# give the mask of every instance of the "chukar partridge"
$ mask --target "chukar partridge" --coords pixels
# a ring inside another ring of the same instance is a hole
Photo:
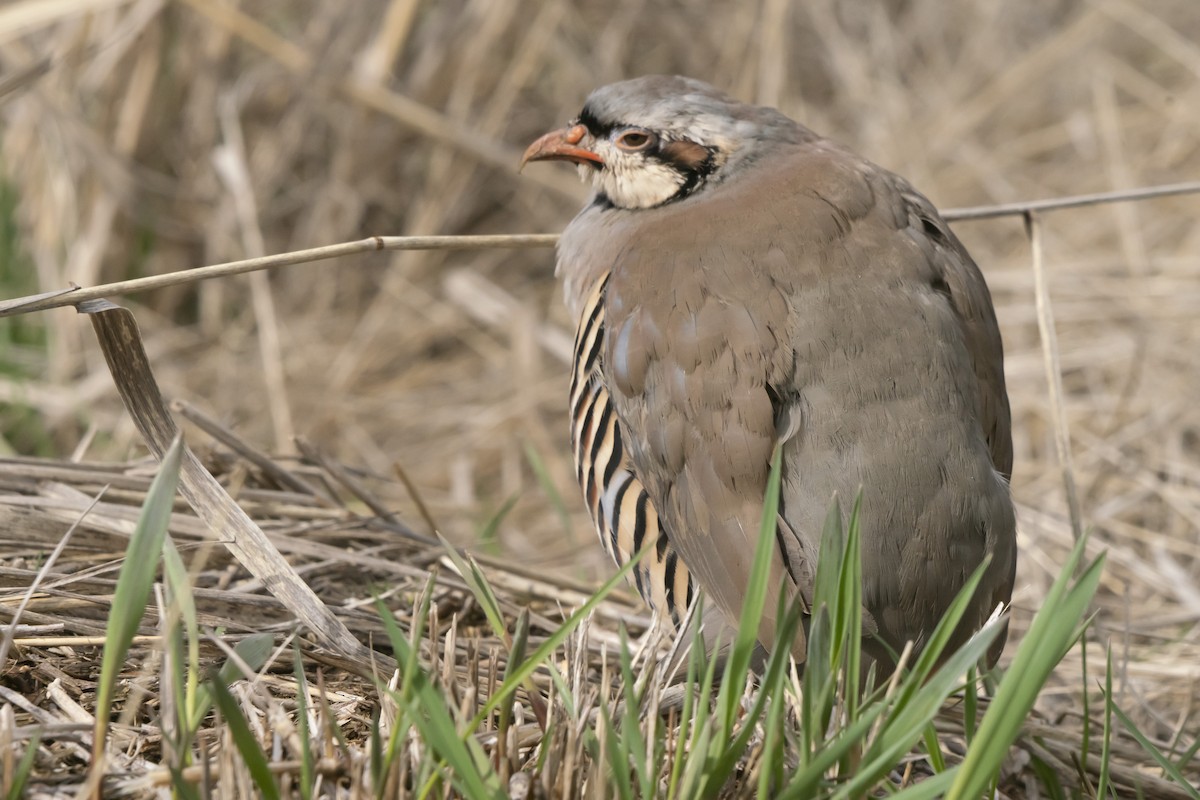
[[[836,493],[846,503],[861,490],[863,606],[875,634],[863,645],[884,662],[910,640],[920,648],[968,577],[988,554],[993,559],[952,644],[963,642],[1012,591],[1016,558],[1014,510],[1009,491],[1012,451],[1001,339],[984,276],[932,204],[905,180],[769,108],[744,104],[695,79],[652,75],[599,88],[588,97],[577,119],[531,144],[523,161],[571,161],[596,192],[562,234],[557,263],[568,306],[579,321],[570,398],[572,437],[579,482],[603,544],[619,564],[652,539],[658,546],[635,573],[637,588],[655,611],[677,621],[699,589],[731,621],[739,616],[756,545],[773,447],[783,447],[782,495],[761,644],[771,645],[779,591],[801,603],[810,597],[824,518]],[[803,662],[804,642],[792,648]]]

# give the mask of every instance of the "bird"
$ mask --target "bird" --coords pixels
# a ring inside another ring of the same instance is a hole
[[[960,645],[1011,599],[1016,567],[1016,516],[1010,490],[1013,452],[1000,330],[984,275],[932,203],[904,179],[769,107],[744,103],[701,81],[680,76],[652,75],[606,85],[589,93],[577,118],[530,143],[521,162],[561,161],[573,164],[593,194],[559,237],[556,265],[567,307],[578,322],[569,396],[571,439],[577,479],[603,545],[619,566],[654,542],[632,577],[654,614],[677,626],[701,594],[727,626],[736,625],[747,593],[774,448],[781,454],[781,489],[765,612],[757,634],[761,647],[772,646],[780,594],[809,610],[824,521],[834,499],[860,497],[864,653],[886,665],[910,642],[918,652],[971,574],[991,559],[949,646]],[[802,631],[790,648],[799,665],[806,657]],[[993,666],[1005,643],[1002,631],[986,656]]]

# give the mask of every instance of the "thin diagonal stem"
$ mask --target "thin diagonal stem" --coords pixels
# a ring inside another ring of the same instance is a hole
[[[1082,516],[1073,469],[1070,445],[1069,427],[1065,411],[1060,360],[1053,314],[1044,264],[1040,221],[1034,212],[1030,211],[1025,214],[1026,230],[1030,240],[1032,267],[1034,278],[1036,310],[1044,363],[1048,385],[1050,405],[1056,450],[1066,495],[1073,537],[1077,540],[1082,536]]]

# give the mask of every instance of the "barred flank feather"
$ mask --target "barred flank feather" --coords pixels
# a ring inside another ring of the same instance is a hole
[[[633,573],[637,590],[657,614],[668,614],[677,627],[693,598],[690,573],[671,546],[666,532],[660,527],[658,514],[622,445],[622,432],[603,377],[602,347],[604,322],[604,294],[608,279],[606,275],[598,281],[583,309],[574,347],[574,367],[570,391],[571,435],[577,477],[601,542],[618,566],[623,565],[649,541],[656,541],[656,546]]]

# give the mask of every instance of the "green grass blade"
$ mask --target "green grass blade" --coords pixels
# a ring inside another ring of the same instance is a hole
[[[840,699],[847,720],[853,720],[857,713],[861,656],[862,621],[861,554],[859,531],[860,496],[856,498],[851,514],[849,526],[844,529],[839,498],[834,497],[824,522],[813,592],[813,611],[810,622],[807,659],[801,702],[801,727],[804,734],[801,760],[824,746],[835,707]]]
[[[449,768],[451,781],[465,796],[473,798],[503,798],[499,779],[473,734],[481,720],[474,722],[462,733],[456,728],[446,699],[436,687],[416,657],[415,648],[403,634],[390,611],[380,600],[376,600],[377,609],[402,670],[400,691],[392,694],[416,726],[425,742]]]
[[[1091,749],[1091,720],[1089,694],[1088,649],[1087,630],[1083,629],[1080,638],[1080,664],[1081,680],[1080,684],[1083,688],[1081,699],[1082,740],[1080,750],[1079,763],[1087,765]]]
[[[625,627],[621,624],[619,659],[623,705],[620,734],[626,759],[625,768],[627,772],[631,763],[638,779],[639,797],[651,797],[655,776],[650,774],[647,762],[647,754],[652,752],[653,743],[649,742],[640,723],[641,698],[638,693],[632,667],[632,659]]]
[[[728,655],[718,694],[718,718],[721,728],[718,734],[720,740],[727,741],[732,734],[743,692],[749,675],[751,659],[757,646],[761,620],[765,609],[771,558],[777,546],[776,536],[782,465],[781,449],[777,446],[772,455],[771,469],[765,494],[762,517],[748,584],[749,589],[746,593],[733,645]]]
[[[175,766],[169,764],[168,769],[171,776],[171,787],[173,800],[201,800],[199,793],[196,787],[191,781],[187,780],[183,771]]]
[[[818,749],[825,740],[828,721],[834,703],[838,672],[830,664],[832,645],[832,625],[828,606],[824,603],[819,603],[810,617],[808,637],[808,656],[802,681],[803,691],[801,698],[801,727],[806,745],[804,749],[807,753]]]
[[[163,549],[163,575],[169,591],[170,603],[178,609],[183,622],[183,631],[187,641],[187,652],[186,671],[183,681],[177,681],[181,695],[177,713],[190,725],[184,733],[184,741],[188,740],[195,729],[189,724],[195,717],[194,712],[199,691],[200,675],[199,655],[200,635],[198,619],[193,594],[193,585],[176,546],[169,535],[164,536]]]
[[[274,636],[269,633],[260,633],[250,635],[236,644],[233,649],[238,658],[253,672],[257,672],[266,662],[273,648]],[[213,703],[211,692],[203,685],[198,688],[194,706],[189,721],[190,730],[197,730]],[[227,659],[222,665],[215,679],[223,685],[227,686],[240,679],[252,677],[243,673],[241,666],[233,659]]]
[[[706,769],[707,760],[700,755],[709,751],[713,735],[713,724],[701,723],[697,727],[697,733],[693,741],[690,753],[686,760],[682,779],[680,783],[680,797],[689,800],[693,798],[702,797],[719,790],[720,786],[712,787],[709,783],[709,775]]]
[[[684,685],[683,707],[678,720],[677,742],[682,744],[690,739],[695,731],[694,718],[695,698],[697,682],[706,658],[705,645],[698,626],[692,628],[691,650],[688,654],[688,661]],[[674,800],[679,797],[678,791],[685,759],[681,753],[673,759],[666,794],[667,800]]]
[[[906,689],[901,692],[902,696],[897,705],[903,705],[905,701],[903,695],[915,690],[934,669],[943,658],[950,641],[962,619],[971,605],[978,587],[991,562],[989,555],[978,566],[964,584],[930,636],[912,668],[910,674],[915,680],[905,682]]]
[[[183,450],[182,438],[177,436],[163,456],[159,470],[149,489],[117,579],[109,615],[96,698],[97,710],[93,746],[97,756],[103,750],[117,679],[148,602],[173,507]],[[95,758],[94,763],[101,764],[101,758]]]
[[[856,496],[847,529],[846,544],[840,571],[839,590],[838,628],[842,631],[841,640],[845,655],[839,662],[844,660],[845,668],[843,672],[846,685],[844,698],[847,718],[852,719],[856,716],[859,699],[863,618],[861,540],[861,510],[862,496],[861,491]]]
[[[439,538],[456,568],[465,581],[483,610],[488,621],[496,636],[510,648],[509,663],[523,661],[524,652],[516,653],[515,645],[506,628],[500,603],[493,589],[474,559],[464,557],[446,540],[439,533]],[[544,721],[545,713],[539,690],[527,675],[520,683],[525,687],[533,703],[535,716]]]
[[[692,653],[698,667],[704,665],[703,677],[698,684],[691,684],[697,687],[699,695],[695,703],[694,723],[692,727],[684,768],[681,779],[679,797],[689,800],[705,795],[709,777],[707,771],[712,749],[721,747],[721,741],[714,741],[713,735],[718,723],[709,711],[714,703],[714,691],[719,660],[716,654],[720,652],[723,642],[719,634],[713,644],[713,655],[707,655],[701,636],[697,632],[696,637],[697,648]]]
[[[968,672],[966,685],[964,693],[964,728],[965,736],[968,746],[974,741],[978,723],[978,684],[976,668],[972,667]]]
[[[1068,796],[1063,787],[1055,768],[1037,755],[1032,755],[1029,767],[1041,783],[1042,788],[1050,800],[1067,800]]]
[[[1191,763],[1200,749],[1200,738],[1196,738],[1193,742],[1180,756],[1178,760],[1178,764],[1181,768]]]
[[[575,698],[567,680],[558,667],[553,661],[547,661],[545,665],[556,692],[555,699],[562,705],[568,719],[575,719],[577,715],[577,707]]]
[[[1000,621],[994,621],[978,632],[944,662],[941,668],[913,690],[904,692],[907,696],[902,706],[898,700],[863,759],[859,769],[834,796],[840,798],[857,797],[867,791],[886,775],[921,736],[951,692],[959,685],[968,669],[982,659],[1000,631]],[[919,681],[917,673],[909,673],[904,679],[905,684]]]
[[[1142,733],[1133,721],[1114,702],[1112,706],[1112,712],[1126,729],[1159,766],[1163,769],[1164,773],[1190,797],[1194,800],[1200,800],[1200,790],[1187,779],[1170,759]]]
[[[224,683],[219,678],[209,682],[212,694],[229,730],[239,754],[264,800],[279,800],[279,788],[271,772],[265,753],[251,731],[234,698]]]
[[[185,766],[189,758],[188,703],[186,695],[187,672],[183,632],[177,611],[164,614],[162,629],[162,660],[159,689],[159,711],[163,740],[163,762],[168,768]],[[167,604],[177,609],[177,605],[168,599]]]
[[[508,636],[500,604],[494,592],[474,560],[466,558],[447,540],[439,533],[438,538],[449,557],[479,603],[494,634],[503,640]]]
[[[501,506],[484,524],[477,535],[480,546],[494,555],[499,553],[498,534],[500,526],[520,498],[520,494],[512,494]]]
[[[383,712],[377,706],[372,712],[367,749],[369,754],[369,772],[371,783],[375,788],[375,796],[382,800],[385,781],[384,776],[385,764],[381,717]]]
[[[297,686],[296,703],[297,707],[296,715],[301,751],[300,791],[303,798],[312,798],[315,772],[315,761],[312,751],[312,740],[308,717],[309,705],[307,678],[304,671],[302,655],[299,646],[293,640],[293,673]]]
[[[568,543],[573,546],[577,544],[570,510],[555,486],[551,473],[540,455],[527,439],[523,444],[523,449],[526,459],[534,473],[540,487],[550,500],[551,505],[559,519]]]
[[[787,598],[781,597],[780,602],[779,624],[759,689],[750,708],[740,721],[740,731],[726,747],[712,768],[716,778],[723,782],[734,772],[740,759],[748,752],[752,737],[756,734],[756,725],[763,717],[768,706],[782,704],[782,694],[774,694],[771,690],[773,686],[782,689],[783,680],[791,660],[791,643],[799,627],[803,613],[799,604],[787,602]]]
[[[946,658],[941,669],[930,675],[954,630],[969,606],[987,565],[986,559],[966,581],[934,630],[912,670],[903,677],[891,701],[891,709],[867,752],[863,756],[865,762],[870,762],[874,771],[890,769],[889,759],[899,758],[921,735],[944,700],[959,683],[964,675],[986,652],[987,647],[999,633],[999,624],[993,624],[976,633],[959,651]]]
[[[521,610],[514,625],[514,631],[509,656],[505,665],[503,680],[507,680],[515,665],[523,661],[528,641],[529,625],[529,612],[527,608]],[[508,751],[508,731],[513,718],[514,697],[499,707],[498,720],[496,729],[497,741],[497,750],[493,762],[499,762],[502,756],[507,759],[512,759],[514,755]],[[536,688],[530,683],[528,690],[536,692]]]
[[[773,795],[774,788],[783,785],[783,767],[787,737],[784,730],[784,715],[785,705],[782,701],[782,682],[768,688],[764,686],[763,691],[769,693],[777,699],[768,705],[762,719],[762,726],[765,731],[758,777],[758,797],[769,797]]]
[[[6,800],[18,800],[25,796],[25,786],[29,779],[41,738],[40,732],[35,731],[28,741],[25,751],[10,777],[9,789],[6,795]]]
[[[1112,689],[1113,668],[1111,644],[1106,650],[1106,665],[1104,691],[1104,715],[1100,773],[1096,790],[1096,797],[1100,800],[1108,796],[1109,790],[1112,731],[1112,713],[1114,704]],[[1090,720],[1084,719],[1085,724],[1089,724]]]
[[[817,749],[825,739],[830,717],[834,708],[845,625],[834,616],[842,611],[841,586],[844,566],[847,560],[847,537],[844,533],[840,500],[834,496],[824,522],[814,584],[802,695],[802,725],[808,752]]]
[[[784,713],[786,709],[786,685],[792,661],[790,646],[800,626],[803,610],[799,603],[790,603],[781,595],[777,617],[780,622],[753,706],[743,722],[742,729],[724,757],[729,758],[735,753],[743,757],[750,748],[751,737],[755,734],[755,721],[763,731],[762,753],[759,765],[759,796],[768,797],[774,787],[782,786],[783,780],[784,749],[787,739]]]
[[[823,747],[815,752],[810,759],[796,770],[789,779],[787,787],[777,796],[782,800],[806,800],[817,795],[817,789],[824,777],[826,771],[843,759],[850,750],[860,745],[871,728],[882,715],[889,710],[889,704],[883,700],[862,706],[858,718],[842,729]]]
[[[835,495],[827,512],[822,531],[819,555],[813,589],[813,608],[822,603],[831,608],[835,605],[839,594],[839,580],[845,553],[846,539],[844,534],[840,499]]]
[[[716,694],[716,711],[711,738],[705,738],[713,749],[701,751],[693,750],[689,757],[689,762],[704,761],[699,785],[687,797],[713,797],[721,790],[737,765],[762,708],[761,703],[743,719],[741,702],[749,679],[751,662],[759,643],[760,624],[765,610],[771,558],[777,546],[776,534],[781,472],[781,451],[777,446],[773,452],[771,469],[764,499],[763,511],[746,593],[733,643],[726,656],[720,681]],[[777,637],[784,620],[777,617]],[[736,736],[735,728],[740,721],[743,726]],[[705,724],[703,733],[708,733],[709,724]],[[788,641],[785,649],[790,652],[791,645]]]
[[[1084,616],[1098,585],[1104,562],[1103,554],[1092,562],[1072,585],[1072,576],[1081,559],[1087,538],[1085,534],[1076,544],[1025,636],[978,729],[975,742],[968,751],[956,780],[947,796],[948,800],[967,800],[979,797],[998,770],[1011,744],[1019,734],[1024,721],[1045,682],[1070,641],[1077,635],[1079,622]]]
[[[415,675],[422,669],[419,661],[420,647],[431,604],[436,577],[432,573],[427,576],[425,585],[411,616],[412,622],[408,637],[409,648],[401,664],[403,677]],[[412,695],[413,690],[417,684],[406,680],[402,687],[402,693],[406,702]]]
[[[985,560],[966,581],[932,633],[913,670],[905,674],[890,701],[891,707],[863,760],[872,766],[863,770],[881,776],[923,733],[946,698],[961,682],[964,676],[983,656],[1000,631],[1001,625],[997,621],[981,629],[956,652],[948,656],[943,654],[947,642],[970,604],[987,565]],[[930,674],[939,659],[943,659],[941,668]]]
[[[509,678],[500,685],[473,720],[470,730],[474,730],[490,714],[549,658],[575,629],[625,578],[628,574],[656,545],[656,541],[648,541],[643,548],[624,565],[573,613],[522,662]]]
[[[926,749],[932,768],[937,774],[946,771],[946,765],[943,753],[940,744],[935,726],[931,723],[925,728],[924,740]]]
[[[467,798],[504,798],[499,778],[473,735],[464,741],[451,718],[445,698],[430,684],[426,683],[405,706],[425,742],[449,768],[451,781]]]
[[[599,709],[603,733],[605,737],[605,752],[608,763],[608,775],[616,789],[616,795],[623,800],[634,800],[633,786],[630,779],[630,730],[618,733],[616,725],[609,711],[607,702],[600,702]]]
[[[892,800],[932,800],[942,797],[952,783],[960,766],[957,765],[903,789],[890,796]]]

